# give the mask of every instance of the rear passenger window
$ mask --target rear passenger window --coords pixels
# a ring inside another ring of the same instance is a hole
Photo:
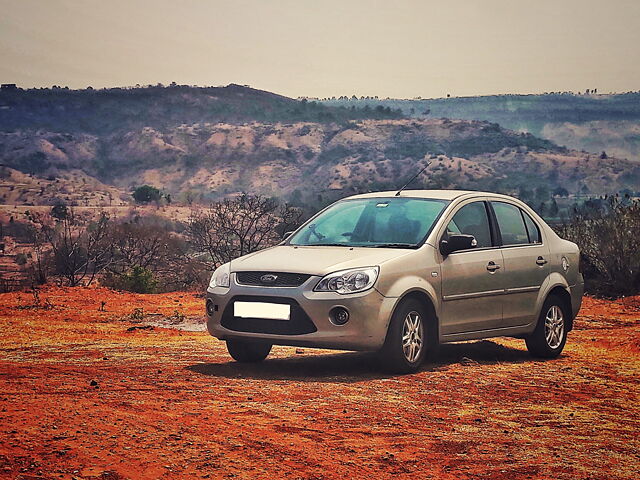
[[[477,248],[492,247],[492,242],[488,218],[486,208],[484,202],[474,202],[462,207],[453,217],[447,228],[447,234],[466,234],[473,235],[477,242]]]
[[[523,211],[522,213],[524,218],[529,237],[530,243],[542,243],[540,231],[538,227],[531,217],[527,213]]]
[[[512,245],[529,244],[529,239],[521,211],[519,208],[513,205],[501,202],[492,202],[492,204],[500,231],[503,245]]]

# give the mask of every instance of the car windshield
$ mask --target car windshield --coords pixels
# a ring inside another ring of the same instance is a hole
[[[437,218],[449,202],[445,200],[393,197],[346,200],[336,203],[311,220],[289,239],[288,244],[302,246],[343,246],[403,248],[414,248],[420,244],[431,230]]]

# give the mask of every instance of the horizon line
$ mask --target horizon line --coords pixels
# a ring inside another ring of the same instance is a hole
[[[49,86],[37,86],[23,87],[15,83],[2,82],[2,91],[20,90],[24,91],[37,90],[95,91],[120,90],[130,90],[152,88],[194,88],[198,89],[217,88],[226,88],[232,86],[236,86],[265,92],[296,100],[331,101],[346,97],[347,101],[375,100],[382,101],[394,100],[403,101],[425,101],[430,100],[474,98],[508,96],[543,96],[548,95],[599,96],[622,95],[640,93],[640,89],[617,92],[598,92],[598,88],[581,91],[568,90],[533,93],[498,93],[471,95],[451,95],[435,97],[423,97],[418,95],[413,97],[380,97],[376,95],[365,95],[347,94],[322,97],[304,95],[295,97],[252,86],[248,84],[241,84],[232,82],[226,85],[213,85],[179,84],[172,82],[168,84],[159,83],[155,84],[143,84],[97,87],[87,86],[83,88],[72,88],[68,86],[53,85]]]

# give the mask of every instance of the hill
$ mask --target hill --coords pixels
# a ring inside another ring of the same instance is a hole
[[[38,103],[42,90],[21,91],[22,103],[14,109],[16,116],[4,116],[0,140],[0,163],[41,182],[65,183],[74,177],[101,192],[89,204],[113,205],[107,189],[112,188],[111,199],[124,199],[138,184],[152,184],[182,202],[207,201],[242,191],[281,197],[316,208],[335,198],[361,191],[397,188],[430,159],[434,164],[413,187],[485,189],[515,194],[537,205],[550,200],[552,192],[599,195],[625,190],[640,192],[640,163],[574,151],[528,133],[513,131],[487,121],[437,119],[381,118],[399,116],[392,106],[330,107],[233,85],[215,90],[186,87],[150,88],[116,91],[47,91],[57,99],[56,107]],[[47,203],[59,196],[54,185],[46,187],[47,195],[20,193],[20,182],[13,172],[3,188],[14,188],[18,192],[4,198],[7,203]],[[67,195],[67,201],[81,205],[88,200]],[[209,110],[218,101],[225,109]],[[218,100],[210,100],[213,91],[218,92]],[[57,117],[61,123],[49,124]],[[118,94],[126,100],[117,102]]]
[[[41,177],[0,165],[0,204],[19,205],[52,205],[58,202],[62,202],[71,205],[79,205],[88,207],[125,205],[129,202],[123,192],[112,186],[106,185],[81,170],[76,169],[62,170],[58,175]]]
[[[566,93],[535,95],[503,95],[410,100],[388,99],[383,100],[367,98],[357,99],[342,97],[338,99],[322,101],[324,105],[361,108],[365,106],[381,105],[394,109],[399,109],[407,116],[417,118],[430,117],[487,121],[500,124],[504,128],[530,133],[570,148],[598,154],[605,150],[609,155],[640,161],[640,92],[630,92],[623,94],[585,94],[577,95]]]
[[[0,134],[0,161],[14,169],[45,178],[56,178],[68,171],[80,171],[105,183],[130,192],[137,184],[149,183],[182,200],[207,200],[243,190],[284,197],[295,195],[311,196],[329,191],[342,195],[356,191],[393,188],[412,175],[425,160],[434,160],[423,186],[435,187],[489,189],[512,193],[544,186],[549,192],[561,187],[568,192],[602,194],[627,189],[640,190],[640,165],[614,158],[601,159],[597,156],[571,151],[528,134],[520,134],[486,122],[438,119],[425,120],[368,120],[344,124],[306,123],[279,124],[257,123],[238,125],[224,123],[181,125],[161,131],[149,127],[102,137],[88,134],[65,134],[27,131]]]
[[[268,92],[234,84],[223,87],[153,86],[134,88],[123,88],[71,90],[64,88],[17,90],[0,90],[0,131],[11,132],[18,130],[44,130],[69,133],[81,132],[102,135],[111,133],[136,130],[148,126],[159,130],[182,124],[230,122],[237,123],[252,121],[277,122],[309,121],[316,122],[336,122],[365,118],[398,118],[402,116],[399,112],[383,108],[378,109],[325,106],[316,102],[300,101]]]

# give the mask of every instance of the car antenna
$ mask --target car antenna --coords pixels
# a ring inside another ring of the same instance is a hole
[[[427,169],[432,162],[428,161],[426,165],[415,175],[403,186],[399,189],[395,195],[396,196],[400,196],[400,193],[414,180],[422,173]]]

